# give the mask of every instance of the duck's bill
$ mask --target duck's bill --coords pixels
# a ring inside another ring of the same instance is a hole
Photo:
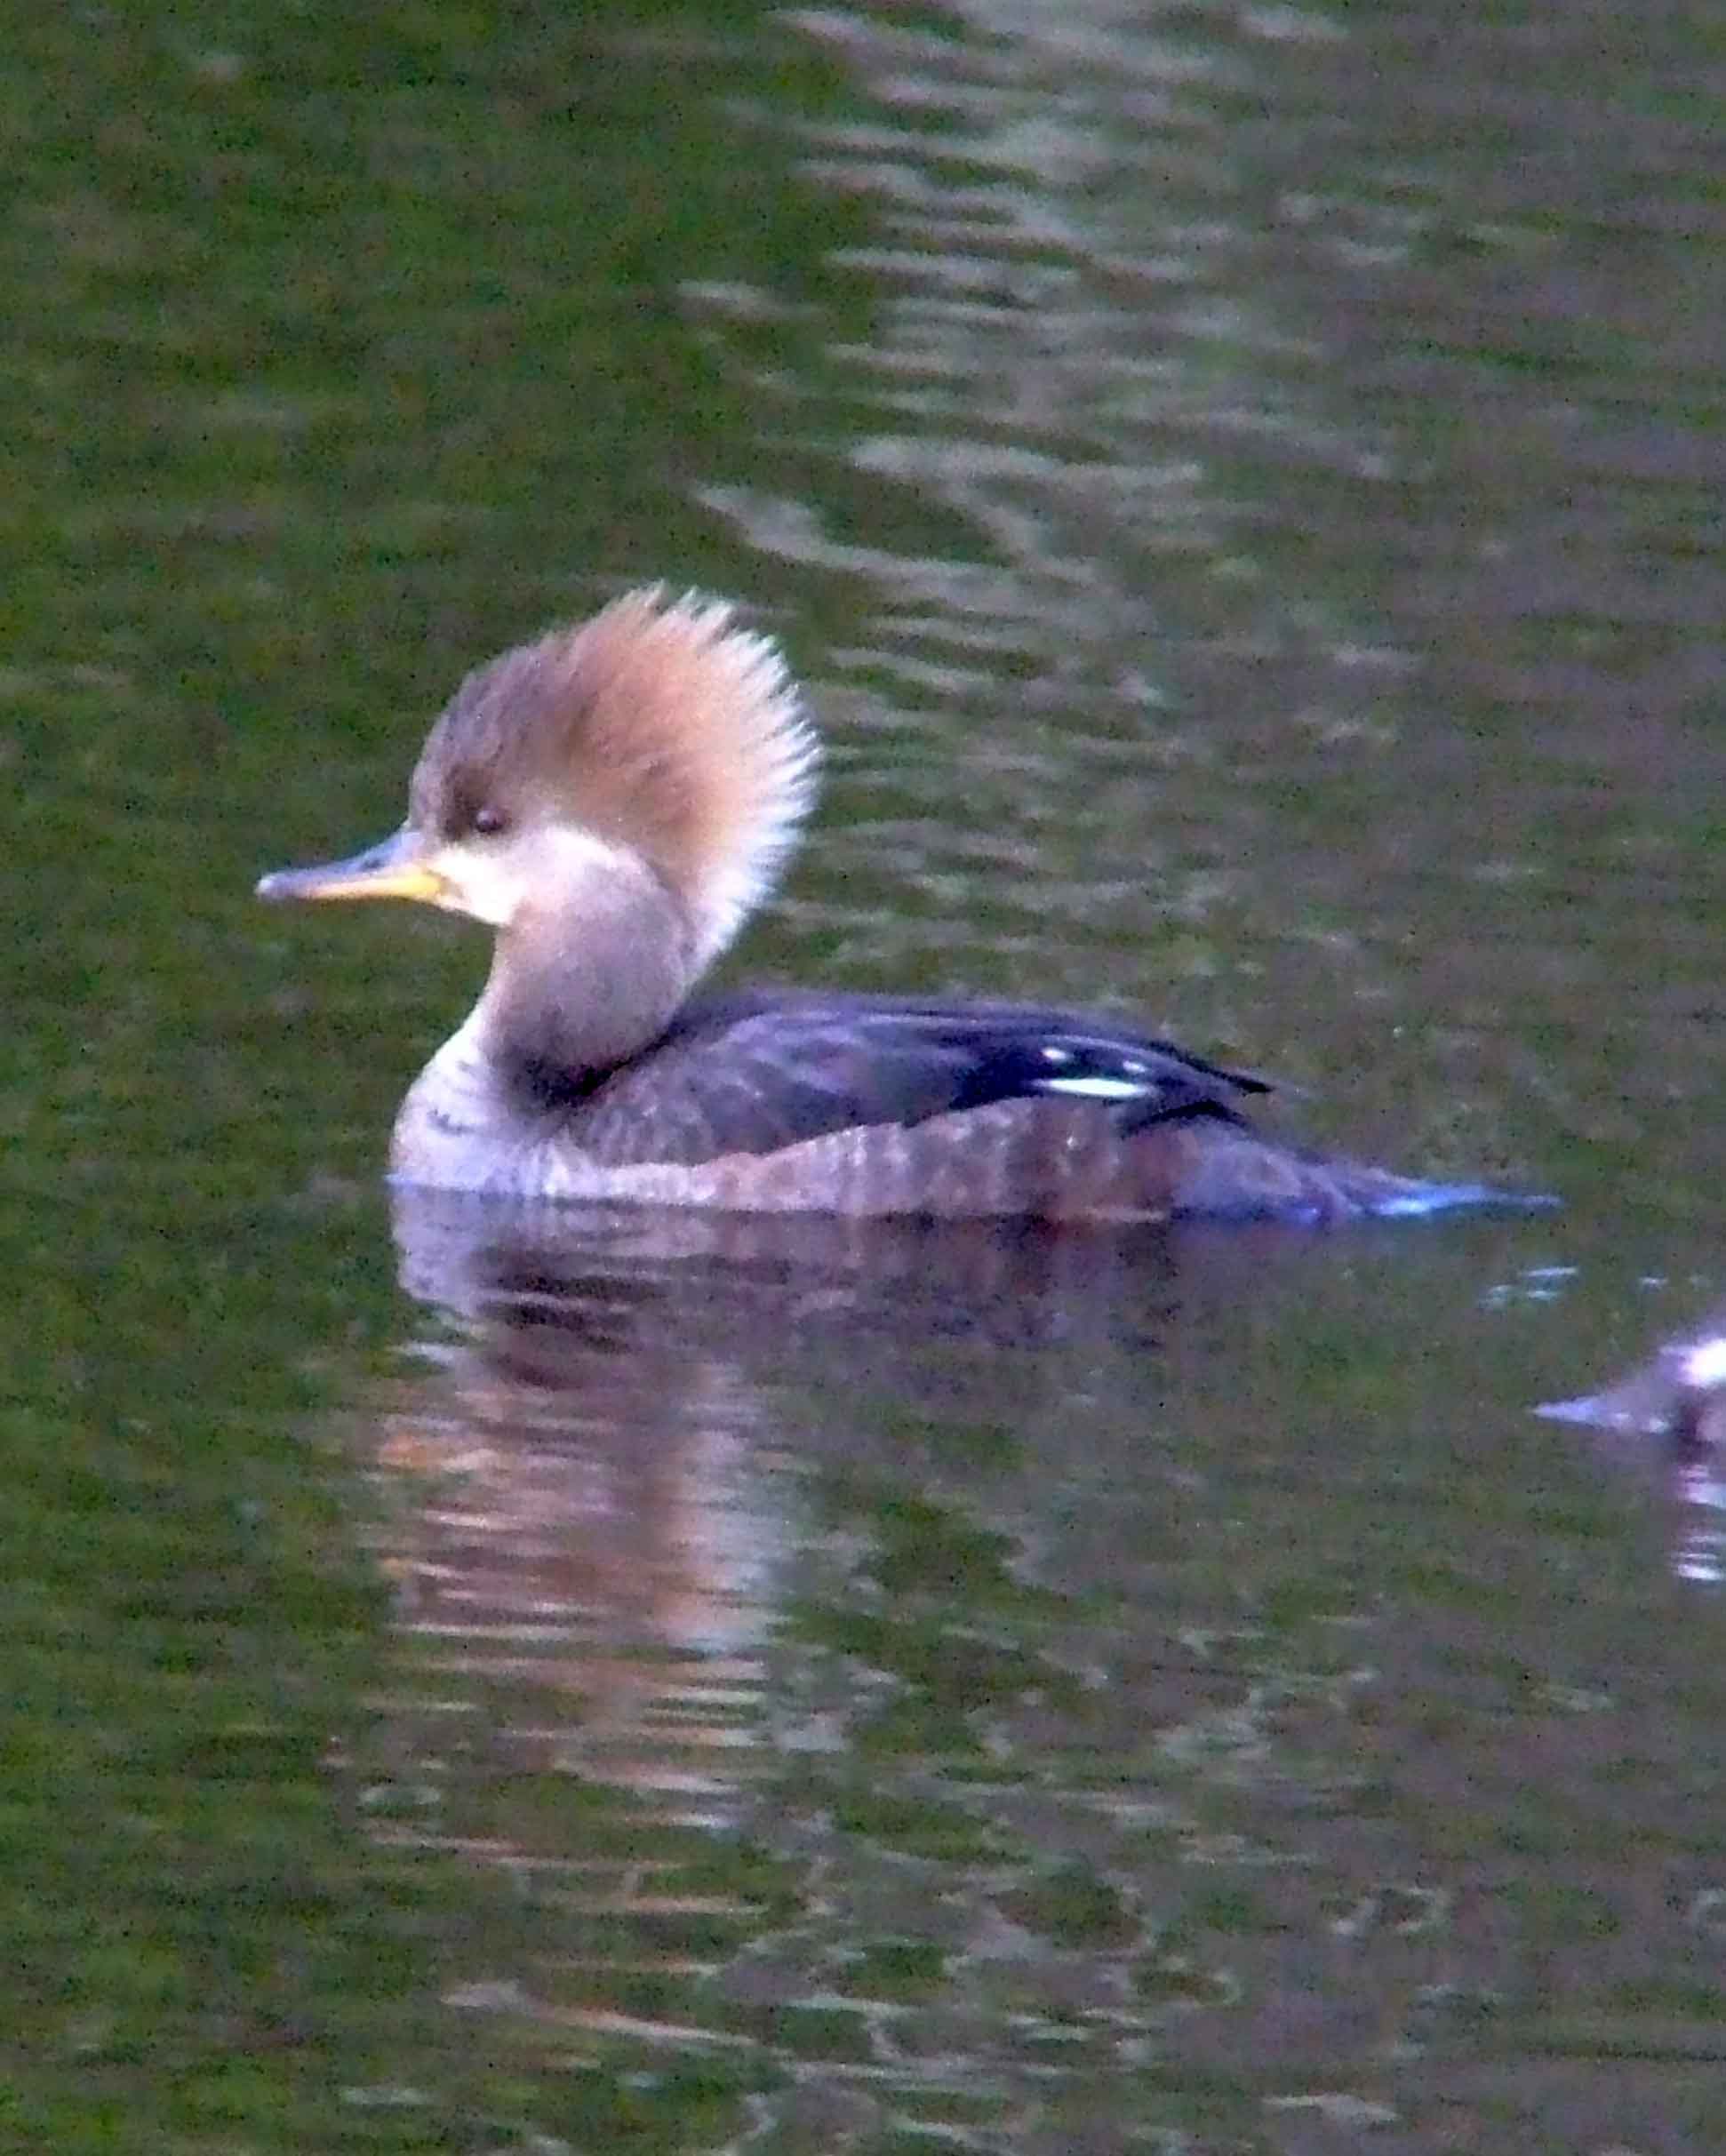
[[[264,875],[256,886],[256,896],[269,901],[316,901],[403,898],[437,905],[445,896],[444,880],[425,860],[421,838],[406,827],[379,844],[352,857],[331,864],[280,870]]]

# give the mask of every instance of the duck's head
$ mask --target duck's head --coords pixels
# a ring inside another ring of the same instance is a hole
[[[670,603],[655,588],[628,594],[587,621],[507,652],[467,677],[433,727],[411,781],[408,821],[383,842],[341,862],[265,875],[257,892],[268,900],[404,898],[467,914],[510,937],[579,948],[586,928],[613,930],[611,963],[640,959],[626,947],[631,923],[655,944],[654,970],[666,971],[674,943],[682,993],[770,889],[812,799],[819,747],[775,644],[735,625],[729,606],[691,595]]]

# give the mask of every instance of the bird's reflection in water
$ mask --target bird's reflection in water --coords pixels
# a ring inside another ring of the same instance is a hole
[[[486,2040],[621,2078],[666,2054],[776,2077],[772,2114],[825,2147],[966,2098],[1015,2117],[1060,2074],[1125,2116],[1119,2045],[1162,2045],[1172,2023],[1226,1995],[1162,1954],[1154,1912],[1181,1890],[1187,1849],[1214,1848],[1208,1799],[1157,1731],[1212,1738],[1287,1654],[1300,1699],[1311,1643],[1233,1616],[1275,1594],[1283,1545],[1328,1550],[1349,1624],[1377,1624],[1376,1593],[1350,1587],[1378,1448],[1351,1444],[1352,1417],[1404,1358],[1409,1329],[1386,1313],[1453,1314],[1452,1357],[1477,1347],[1479,1247],[1265,1233],[1032,1232],[1006,1224],[870,1223],[541,1208],[403,1192],[395,1214],[404,1283],[420,1305],[413,1351],[373,1419],[407,1652],[381,1740],[420,1807],[380,1821],[381,1835],[501,1870],[515,1890],[487,1899],[485,1936],[452,1916],[448,1999],[492,2016]],[[1137,1883],[1093,1935],[1049,1931],[1017,1898],[1075,1850]],[[1299,1785],[1303,1765],[1274,1750],[1275,1788]],[[922,1971],[922,2003],[899,1995],[900,1965]],[[1427,1682],[1418,1630],[1399,1652]]]
[[[403,1285],[415,1298],[474,1319],[527,1320],[546,1298],[561,1306],[560,1327],[603,1351],[641,1353],[676,1346],[653,1321],[675,1314],[683,1340],[725,1346],[741,1357],[800,1328],[820,1332],[825,1346],[972,1336],[1002,1345],[1047,1346],[1099,1329],[1118,1338],[1126,1306],[1154,1309],[1175,1267],[1171,1231],[1155,1225],[1097,1231],[995,1220],[851,1219],[812,1214],[731,1214],[702,1210],[514,1204],[464,1193],[399,1188],[393,1197]],[[1235,1231],[1233,1239],[1249,1255],[1273,1244],[1320,1248],[1322,1238],[1275,1227]],[[740,1337],[735,1327],[747,1319],[774,1330]],[[555,1385],[556,1369],[534,1374]]]
[[[1137,1361],[1163,1335],[1173,1290],[1170,1245],[1155,1234],[1048,1234],[998,1223],[922,1224],[516,1206],[454,1194],[401,1191],[394,1206],[403,1285],[434,1310],[380,1418],[380,1464],[399,1471],[386,1527],[403,1623],[450,1673],[532,1689],[537,1705],[508,1739],[514,1759],[658,1794],[680,1820],[719,1825],[735,1818],[748,1753],[775,1721],[763,1657],[801,1569],[821,1560],[820,1524],[806,1515],[810,1473],[867,1438],[867,1401],[891,1401],[899,1427],[923,1404],[1022,1418],[1027,1382],[1059,1395],[1106,1345]]]
[[[469,1196],[401,1192],[394,1207],[402,1282],[423,1308],[409,1353],[366,1422],[366,1442],[380,1469],[382,1553],[396,1582],[403,1673],[370,1761],[380,1840],[502,1868],[519,1938],[459,1951],[452,2003],[503,2016],[520,2043],[575,2030],[606,2056],[616,2044],[711,2055],[754,2025],[731,1993],[783,1928],[808,1921],[803,1889],[786,1887],[819,1859],[784,1794],[812,1754],[845,1750],[872,1678],[802,1636],[797,1610],[843,1611],[858,1593],[856,1535],[825,1509],[825,1479],[855,1470],[918,1487],[915,1426],[969,1415],[1015,1430],[1035,1419],[1078,1449],[1083,1417],[1049,1411],[1075,1395],[1077,1372],[1117,1387],[1136,1420],[1173,1298],[1170,1248],[1154,1234],[1034,1235],[1002,1224],[922,1226],[505,1206]]]

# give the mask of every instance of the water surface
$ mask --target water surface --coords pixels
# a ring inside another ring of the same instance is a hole
[[[1723,2136],[1718,1493],[1646,1443],[1531,1419],[1530,1403],[1598,1385],[1718,1298],[1719,392],[1726,277],[1712,176],[1721,57],[1697,22],[1607,11],[1134,8],[616,9],[496,24],[439,7],[334,25],[225,12],[16,17],[7,74],[7,499],[13,1053],[0,1081],[12,1270],[6,1839],[14,2016],[0,2052],[0,2117],[18,2146],[66,2149],[1706,2150]],[[254,876],[387,831],[429,713],[489,651],[650,576],[742,595],[804,674],[833,753],[817,836],[734,975],[1073,999],[1289,1079],[1281,1126],[1406,1167],[1558,1189],[1565,1210],[1353,1234],[1075,1234],[494,1215],[388,1201],[377,1173],[395,1100],[477,983],[477,938],[446,921],[263,913]]]

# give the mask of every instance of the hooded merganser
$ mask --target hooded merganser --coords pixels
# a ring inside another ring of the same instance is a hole
[[[392,1171],[406,1182],[549,1200],[621,1200],[753,1210],[1083,1218],[1197,1217],[1314,1219],[1427,1213],[1499,1197],[1483,1186],[1429,1183],[1278,1145],[1254,1133],[1237,1101],[1270,1087],[1154,1038],[1057,1008],[809,993],[760,994],[690,1003],[690,990],[771,887],[813,798],[818,744],[775,645],[735,625],[728,606],[691,595],[668,603],[658,588],[631,593],[586,622],[507,652],[467,677],[433,727],[412,779],[407,823],[382,843],[345,862],[265,875],[258,893],[268,899],[413,898],[476,917],[497,931],[491,973],[476,1006],[408,1091],[394,1129]]]
[[[1726,1452],[1726,1305],[1722,1305],[1688,1332],[1664,1344],[1649,1361],[1597,1393],[1542,1403],[1534,1411],[1552,1418],[1591,1425],[1617,1433],[1664,1438],[1680,1457]]]

